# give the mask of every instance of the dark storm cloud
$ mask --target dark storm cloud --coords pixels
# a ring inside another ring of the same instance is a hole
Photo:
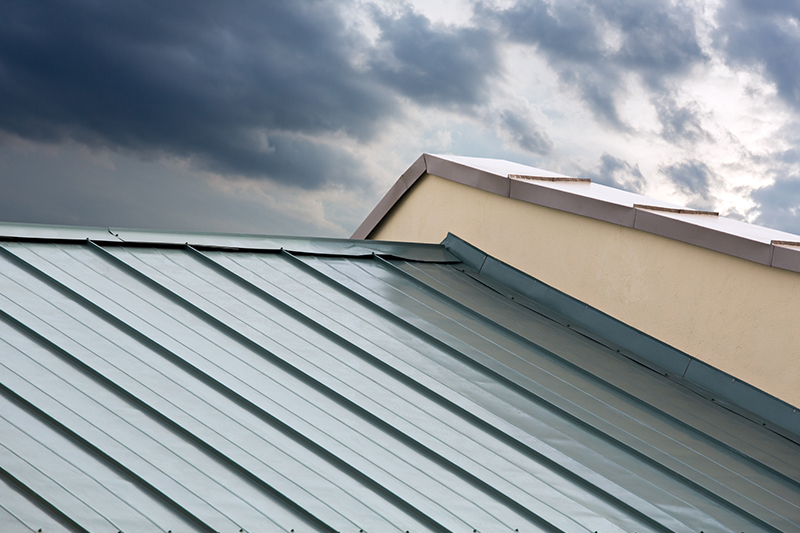
[[[689,195],[699,196],[703,199],[708,199],[709,193],[709,185],[714,176],[714,172],[705,164],[700,161],[694,160],[690,160],[660,168],[662,172],[683,192]]]
[[[718,26],[715,36],[715,42],[730,62],[739,67],[751,67],[762,71],[767,78],[774,83],[781,98],[796,109],[800,110],[800,30],[800,4],[794,0],[728,0],[718,12],[717,20]]]
[[[605,185],[623,189],[638,193],[641,193],[645,184],[645,179],[640,170],[637,164],[633,165],[622,159],[615,157],[605,152],[601,157],[598,165],[595,170],[581,172],[581,175],[592,179],[592,181]]]
[[[270,152],[250,148],[247,141],[257,129],[313,133],[342,130],[354,136],[368,137],[374,126],[373,117],[391,110],[391,102],[367,80],[353,75],[348,56],[349,40],[330,5],[319,2],[276,3],[270,2],[14,2],[0,21],[0,128],[34,140],[56,141],[69,138],[85,143],[195,157],[209,168],[253,176],[266,175],[284,181],[290,180],[283,168],[299,158],[279,138]],[[317,185],[327,180],[325,172],[307,172],[299,178],[303,186]]]
[[[750,196],[758,205],[758,209],[760,213],[755,222],[759,224],[793,233],[800,234],[800,176],[796,175],[788,178],[777,180],[772,185],[755,190]]]
[[[628,74],[636,74],[655,95],[660,97],[670,92],[669,81],[686,73],[690,66],[706,58],[697,41],[693,13],[683,6],[664,0],[644,2],[636,0],[606,0],[595,2],[547,2],[543,0],[524,0],[507,9],[495,10],[482,4],[476,9],[479,16],[493,18],[513,41],[535,45],[546,57],[565,85],[575,87],[598,119],[618,129],[627,129],[616,106],[616,96],[625,90],[625,79]]]
[[[553,150],[553,142],[549,135],[544,131],[528,116],[519,110],[514,110],[506,109],[499,114],[501,128],[509,135],[514,144],[525,151],[540,155],[548,155]]]
[[[498,71],[498,60],[492,35],[486,29],[472,28],[453,28],[442,25],[435,26],[425,17],[406,8],[399,16],[389,16],[376,12],[375,20],[381,30],[381,42],[371,61],[371,67],[380,80],[416,101],[427,104],[446,105],[466,105],[482,103],[487,93],[489,77]]]
[[[382,33],[376,49],[371,49],[365,38],[347,26],[340,3],[317,0],[266,2],[252,0],[228,1],[146,1],[96,2],[69,0],[54,2],[8,1],[0,18],[0,129],[32,140],[52,142],[67,140],[152,156],[165,154],[191,158],[192,163],[217,172],[269,178],[310,188],[333,182],[353,184],[358,164],[345,153],[306,139],[317,134],[338,133],[365,143],[375,135],[382,120],[401,113],[396,96],[399,92],[422,103],[451,104],[475,103],[484,90],[486,77],[496,70],[496,60],[487,36],[476,30],[449,30],[432,26],[424,17],[408,12],[399,17],[378,18]],[[366,66],[357,62],[366,53]]]

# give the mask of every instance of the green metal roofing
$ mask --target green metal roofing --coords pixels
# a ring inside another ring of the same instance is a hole
[[[673,357],[652,339],[630,343],[624,325],[610,323],[585,306],[582,325],[568,297],[536,288],[537,281],[489,259],[451,235],[446,247],[351,241],[5,226],[0,253],[0,531],[184,531],[497,532],[800,531],[800,447],[789,423],[765,420],[731,398],[714,398],[686,377],[651,362]]]

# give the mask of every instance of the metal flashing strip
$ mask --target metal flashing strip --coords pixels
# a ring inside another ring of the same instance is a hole
[[[718,212],[709,211],[678,208],[672,208],[660,206],[644,204],[635,204],[632,206],[636,209],[644,209],[654,211],[658,211],[682,214],[696,215],[719,216]]]
[[[528,181],[538,181],[561,182],[591,183],[591,179],[587,178],[561,177],[551,177],[531,175],[508,174],[508,179],[514,179]]]
[[[529,181],[515,180],[508,180],[510,185],[509,197],[537,205],[571,213],[579,213],[583,216],[623,226],[632,227],[634,223],[636,210],[620,204],[603,200],[589,196],[574,194],[570,191],[549,187]]]
[[[240,234],[185,232],[69,226],[0,223],[0,241],[84,243],[90,241],[104,245],[122,245],[168,247],[183,247],[188,245],[201,249],[235,251],[256,251],[279,252],[284,249],[293,253],[350,257],[368,257],[376,254],[385,257],[427,262],[459,262],[440,245],[421,243],[403,243],[376,241],[354,241],[349,239],[288,237]]]
[[[434,155],[425,153],[403,174],[352,235],[352,239],[368,239],[411,188],[416,181],[427,174],[459,183],[498,195],[643,231],[765,265],[800,273],[800,246],[792,247],[795,240],[763,238],[768,234],[793,236],[784,232],[749,225],[737,226],[735,222],[720,216],[718,212],[688,209],[679,206],[657,205],[658,201],[624,191],[592,183],[584,178],[569,177],[505,161]],[[705,225],[698,219],[674,218],[677,215],[696,215],[728,222],[727,226]],[[558,189],[557,185],[568,185],[570,181],[584,183],[592,187],[587,194],[578,190]],[[520,169],[514,173],[500,169]],[[525,174],[525,168],[536,173]]]
[[[455,256],[484,276],[555,312],[563,318],[565,324],[573,329],[576,324],[600,342],[618,346],[620,353],[680,383],[684,382],[705,396],[715,401],[722,400],[722,405],[800,444],[800,413],[797,408],[755,387],[705,363],[598,310],[486,254],[450,232],[442,243]]]
[[[636,209],[636,215],[633,228],[650,233],[754,262],[767,266],[772,266],[773,251],[775,247],[767,243],[744,236],[718,230],[718,229],[689,221],[684,217],[677,216],[673,213]],[[706,221],[717,221],[712,217],[699,217]]]
[[[429,154],[424,154],[427,173],[502,196],[509,197],[510,180],[505,175],[500,175],[476,168],[462,163],[454,162]]]
[[[426,170],[425,156],[423,154],[408,168],[392,186],[367,217],[358,227],[351,238],[360,239],[365,239],[372,230],[376,228],[383,218],[421,176],[425,174]]]

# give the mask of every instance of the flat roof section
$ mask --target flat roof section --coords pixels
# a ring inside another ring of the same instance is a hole
[[[503,160],[444,155],[423,154],[399,179],[354,233],[353,239],[366,239],[397,202],[419,178],[427,173],[503,196],[644,231],[770,266],[800,272],[800,247],[777,244],[783,242],[800,243],[800,236],[719,216],[707,216],[715,213],[697,211],[678,205],[595,183],[574,180],[520,179],[515,176],[531,176],[545,178],[571,178],[563,175]]]

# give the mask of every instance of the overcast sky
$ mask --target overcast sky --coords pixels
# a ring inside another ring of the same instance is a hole
[[[0,0],[0,221],[348,237],[394,181],[423,152],[502,158],[599,182],[800,234],[800,4],[796,0],[662,1],[431,0],[408,3],[352,0],[180,1]]]

